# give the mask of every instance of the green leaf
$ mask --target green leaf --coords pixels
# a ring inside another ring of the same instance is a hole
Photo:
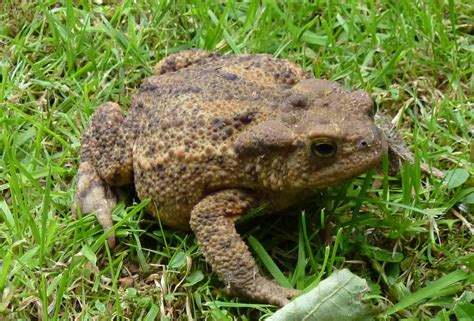
[[[474,192],[473,192],[469,194],[462,200],[465,203],[470,204],[474,204]]]
[[[95,306],[97,310],[101,313],[104,313],[106,310],[106,308],[104,304],[98,300],[95,301]]]
[[[179,269],[183,267],[186,263],[186,254],[183,252],[181,251],[177,253],[173,256],[169,263],[169,267],[173,269]]]
[[[465,183],[469,177],[469,173],[468,171],[464,169],[458,168],[459,169],[455,169],[447,171],[444,181],[444,182],[448,188],[454,188],[459,186]]]
[[[456,301],[456,305],[453,310],[457,318],[457,320],[467,321],[468,320],[472,320],[472,319],[474,315],[474,304],[471,303],[474,299],[474,293],[470,291],[465,291]]]
[[[188,287],[198,283],[199,282],[204,279],[204,275],[203,275],[202,271],[198,270],[193,272],[186,278],[187,281],[188,282],[183,285],[184,287]]]
[[[473,319],[474,315],[474,304],[470,303],[463,303],[465,304],[461,304],[457,305],[454,309],[454,312],[457,318],[457,320],[462,321],[469,321]]]
[[[403,254],[399,252],[394,252],[385,250],[377,247],[371,246],[364,246],[364,251],[366,255],[378,261],[387,262],[397,263],[401,262],[404,258]]]
[[[127,288],[126,290],[126,294],[127,298],[135,298],[137,295],[137,290],[134,288]]]
[[[270,317],[265,320],[270,321],[297,321],[302,320],[313,321],[362,320],[371,320],[373,316],[373,310],[370,306],[363,302],[363,296],[371,290],[365,280],[353,274],[347,269],[343,269],[335,272],[328,278],[320,282],[318,286],[307,293],[298,297]]]
[[[95,254],[89,246],[85,245],[84,245],[81,250],[82,255],[88,259],[94,265],[96,265],[97,259]]]

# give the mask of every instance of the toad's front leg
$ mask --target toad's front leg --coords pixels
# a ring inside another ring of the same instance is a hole
[[[244,213],[255,204],[254,199],[248,193],[238,190],[224,190],[210,195],[196,205],[192,212],[190,223],[192,229],[195,233],[201,249],[207,261],[223,282],[230,286],[233,291],[257,301],[270,303],[282,306],[288,303],[290,298],[298,294],[296,290],[284,288],[272,281],[265,278],[259,274],[257,265],[247,246],[240,237],[235,228],[234,219]]]

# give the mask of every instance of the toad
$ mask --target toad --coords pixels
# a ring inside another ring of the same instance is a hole
[[[378,165],[387,151],[387,138],[374,122],[374,106],[372,98],[364,91],[350,91],[335,82],[313,78],[297,64],[265,54],[226,55],[200,50],[191,50],[168,56],[157,64],[155,75],[145,79],[134,97],[126,117],[117,103],[106,102],[97,109],[82,139],[75,202],[82,212],[95,212],[99,222],[106,231],[112,227],[112,210],[116,202],[115,188],[133,184],[140,199],[151,199],[146,211],[160,219],[164,225],[193,230],[205,259],[219,277],[233,292],[256,301],[285,305],[298,291],[287,289],[260,274],[256,262],[235,228],[235,221],[250,209],[264,205],[264,211],[270,213],[282,210],[298,202],[311,191],[333,185],[356,176]],[[109,246],[115,246],[115,235],[110,231]]]

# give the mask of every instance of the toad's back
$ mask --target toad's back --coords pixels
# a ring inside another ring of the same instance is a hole
[[[126,122],[138,134],[134,145],[133,158],[136,190],[141,199],[152,198],[160,210],[160,218],[165,224],[183,227],[188,226],[189,216],[192,208],[204,195],[216,190],[232,187],[251,187],[255,184],[252,166],[245,166],[238,160],[233,148],[233,144],[239,133],[255,123],[264,121],[273,117],[282,110],[291,108],[287,99],[290,94],[287,90],[306,76],[305,72],[298,66],[286,60],[279,60],[266,55],[222,56],[213,55],[187,67],[174,72],[169,65],[177,64],[169,61],[162,68],[166,73],[148,78],[144,82],[135,97]]]

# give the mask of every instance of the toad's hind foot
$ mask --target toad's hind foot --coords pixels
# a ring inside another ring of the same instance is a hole
[[[112,210],[116,203],[116,197],[109,187],[98,175],[95,169],[87,162],[83,162],[79,167],[77,189],[74,199],[74,204],[72,209],[74,217],[77,217],[77,211],[80,207],[81,212],[88,213],[95,212],[97,219],[104,230],[107,231],[113,226],[112,215]],[[108,242],[109,247],[113,249],[116,244],[115,234],[114,231],[109,231]]]

